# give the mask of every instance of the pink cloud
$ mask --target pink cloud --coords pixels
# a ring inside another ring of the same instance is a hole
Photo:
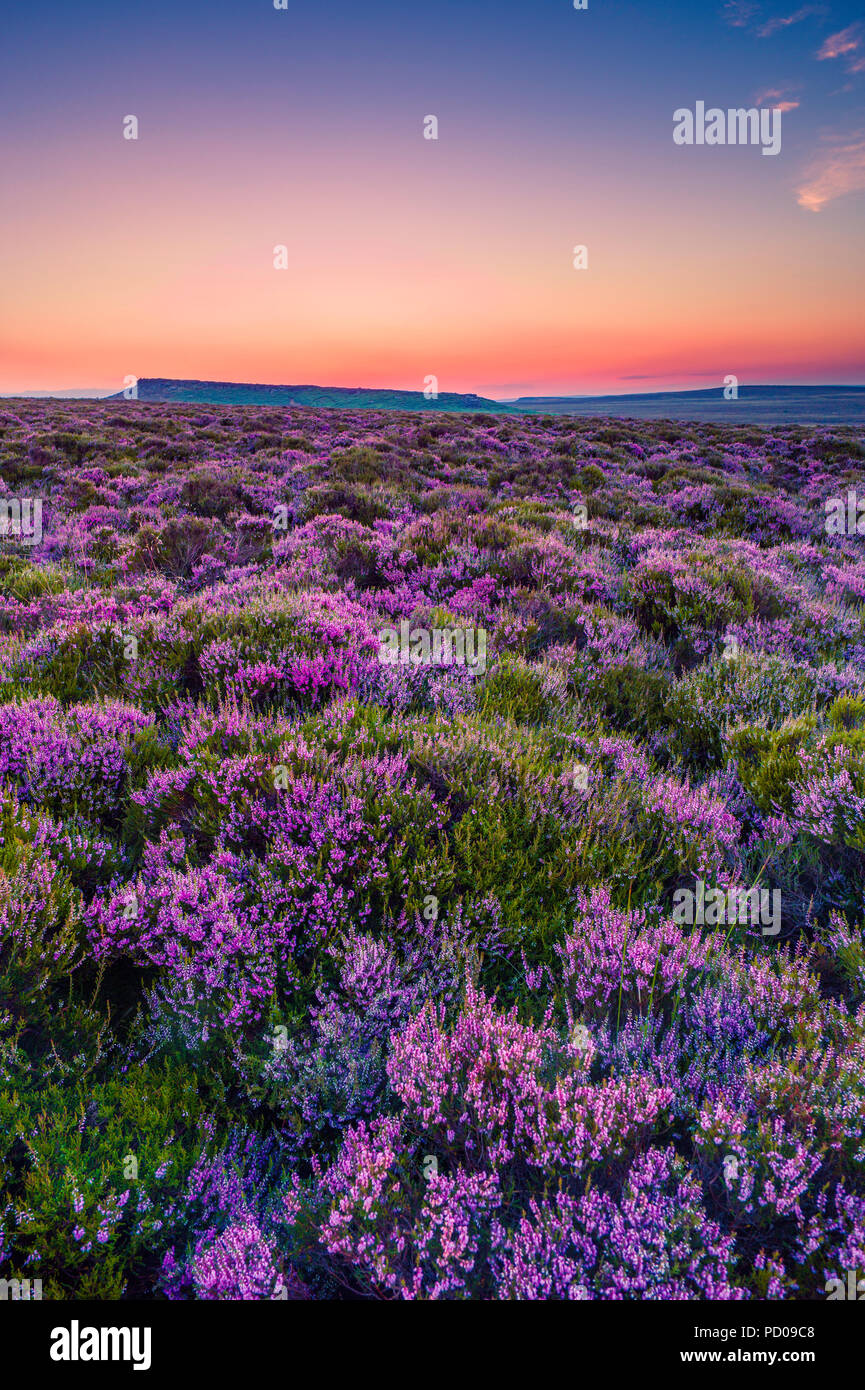
[[[755,97],[755,104],[759,107],[771,107],[785,113],[797,109],[800,105],[799,101],[785,98],[783,89],[768,89]]]
[[[824,7],[808,5],[801,8],[791,15],[784,17],[780,16],[770,19],[757,31],[759,37],[769,37],[774,33],[802,21],[807,18],[824,13]]]
[[[797,202],[801,207],[814,212],[821,212],[829,202],[850,193],[865,190],[865,136],[858,136],[846,143],[838,144],[815,157],[805,174],[803,182],[797,190]]]
[[[855,24],[827,38],[816,55],[818,60],[832,59],[854,51],[858,48],[861,40],[861,25]]]
[[[732,27],[746,27],[757,13],[758,7],[749,0],[726,0],[723,9],[723,16],[726,23]]]

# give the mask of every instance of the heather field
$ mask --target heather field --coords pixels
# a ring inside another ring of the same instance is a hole
[[[823,1299],[865,1261],[865,431],[519,416],[7,400],[0,408],[0,1277],[42,1278],[45,1299]]]

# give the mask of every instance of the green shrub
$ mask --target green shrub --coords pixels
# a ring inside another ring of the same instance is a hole
[[[786,721],[779,730],[768,728],[764,725],[745,725],[730,732],[728,738],[730,757],[736,767],[741,782],[760,811],[769,815],[776,807],[786,811],[790,811],[793,785],[802,776],[799,755],[818,723],[814,715]]]
[[[621,665],[584,673],[584,680],[574,684],[575,692],[597,710],[602,720],[612,730],[648,738],[663,728],[666,720],[665,708],[671,680],[666,673],[643,669],[626,663]]]
[[[670,726],[670,747],[691,765],[718,766],[722,761],[724,735],[728,728],[742,723],[763,721],[775,725],[815,710],[817,698],[817,680],[812,668],[780,658],[742,652],[735,660],[721,660],[698,668],[682,676],[672,688],[665,707],[665,716]]]
[[[485,719],[501,716],[518,724],[537,724],[543,721],[547,714],[549,703],[544,693],[540,675],[521,658],[512,656],[505,656],[498,661],[494,669],[486,678],[481,697],[481,712]]]
[[[0,1146],[5,1174],[2,1203],[11,1207],[14,1233],[11,1264],[43,1279],[44,1298],[117,1299],[141,1278],[147,1288],[159,1262],[154,1253],[163,1246],[160,1217],[181,1187],[201,1147],[201,1106],[195,1074],[185,1068],[141,1064],[100,1082],[84,1078],[42,1088],[17,1088],[0,1096]]]

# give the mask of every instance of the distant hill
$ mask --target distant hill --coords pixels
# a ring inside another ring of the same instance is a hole
[[[665,419],[727,425],[865,425],[865,386],[835,385],[739,385],[737,400],[724,400],[722,385],[707,389],[598,396],[536,396],[498,401],[471,393],[444,392],[427,401],[422,392],[383,389],[259,384],[152,378],[139,378],[137,399],[141,402],[279,406],[443,412],[474,412],[502,415],[527,414],[643,420]],[[122,392],[101,397],[105,402],[126,402]],[[45,393],[61,399],[85,393]]]
[[[173,402],[236,405],[259,405],[329,407],[346,409],[361,408],[442,411],[474,411],[511,413],[509,408],[496,401],[473,394],[442,392],[434,399],[427,400],[422,392],[381,389],[326,387],[311,385],[274,385],[152,378],[138,378],[137,399],[144,402]],[[122,392],[105,398],[110,401],[126,401]]]
[[[865,423],[865,386],[739,385],[737,399],[725,401],[722,387],[699,390],[582,397],[524,397],[506,402],[514,411],[558,415],[647,419],[691,420],[706,423],[772,425],[793,424],[812,425]]]

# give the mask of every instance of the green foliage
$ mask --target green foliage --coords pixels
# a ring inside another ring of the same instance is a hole
[[[75,1079],[37,1089],[7,1088],[0,1096],[0,1171],[3,1177],[0,1205],[12,1207],[14,1227],[12,1266],[30,1268],[37,1277],[44,1271],[44,1298],[117,1299],[146,1272],[153,1274],[156,1261],[149,1251],[160,1249],[160,1219],[172,1195],[178,1192],[201,1147],[201,1105],[193,1071],[175,1066],[140,1065],[102,1081]]]
[[[160,529],[149,524],[140,528],[127,561],[130,572],[158,571],[179,578],[188,578],[195,566],[206,554],[219,555],[224,547],[225,534],[219,522],[212,516],[185,516],[181,518],[169,518]]]
[[[181,503],[184,509],[203,517],[217,517],[225,521],[231,512],[237,510],[240,504],[240,490],[230,482],[209,473],[199,473],[187,477],[181,490]]]
[[[575,693],[596,709],[604,723],[612,730],[648,738],[663,728],[666,720],[666,701],[671,682],[667,673],[638,668],[628,663],[603,669],[585,671],[584,680],[574,684]]]
[[[579,474],[580,483],[589,491],[593,491],[604,484],[605,480],[605,475],[602,469],[594,464],[583,466]]]
[[[671,727],[670,742],[672,749],[690,764],[717,766],[722,763],[724,738],[727,730],[740,723],[762,721],[776,725],[814,710],[818,697],[818,687],[813,669],[781,658],[743,652],[736,659],[717,661],[697,668],[682,676],[672,688],[665,707],[665,715]]]
[[[818,725],[815,715],[786,720],[780,728],[773,729],[763,725],[744,725],[730,732],[727,740],[731,758],[737,769],[739,778],[760,811],[767,815],[777,808],[790,811],[793,785],[803,777],[799,754]]]
[[[550,705],[544,693],[540,675],[519,657],[503,657],[485,680],[481,700],[481,708],[484,718],[491,719],[500,716],[519,724],[537,724],[544,720]]]

